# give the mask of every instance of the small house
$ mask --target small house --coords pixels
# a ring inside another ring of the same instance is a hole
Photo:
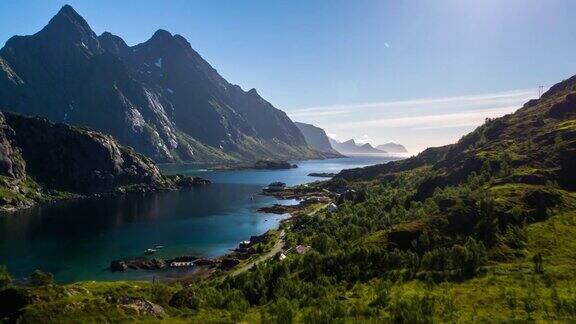
[[[327,211],[331,213],[337,212],[338,210],[338,206],[336,204],[332,203],[330,203],[327,207]]]

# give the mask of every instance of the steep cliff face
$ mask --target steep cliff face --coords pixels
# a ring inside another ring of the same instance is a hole
[[[0,106],[10,111],[47,118],[52,121],[87,126],[114,136],[121,142],[158,161],[231,161],[270,158],[294,159],[322,157],[308,146],[303,136],[285,113],[275,108],[253,90],[246,92],[222,78],[190,45],[183,37],[159,29],[147,42],[130,47],[120,37],[107,33],[97,36],[84,19],[69,6],[64,6],[45,28],[33,36],[13,36],[0,51]]]
[[[304,136],[308,144],[315,149],[321,152],[326,153],[332,154],[336,157],[343,156],[333,148],[330,142],[329,138],[326,133],[323,129],[310,124],[303,123],[299,122],[295,122],[295,124],[300,130]]]
[[[21,154],[14,146],[15,134],[12,128],[6,125],[4,115],[0,112],[0,176],[16,178],[20,178],[24,175],[25,167]]]
[[[86,195],[111,192],[124,187],[139,187],[143,189],[166,189],[171,187],[171,183],[161,175],[154,162],[130,149],[120,145],[110,136],[86,129],[74,127],[63,124],[53,124],[42,118],[30,118],[10,113],[0,113],[0,209],[16,208],[29,206],[35,203],[53,199],[63,195],[74,194]]]

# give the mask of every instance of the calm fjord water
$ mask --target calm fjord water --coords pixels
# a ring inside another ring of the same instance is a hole
[[[334,159],[296,162],[300,167],[296,169],[271,171],[265,170],[206,171],[195,166],[179,165],[163,166],[163,172],[198,175],[213,181],[211,185],[181,191],[131,195],[69,202],[40,207],[14,214],[0,215],[0,264],[6,264],[10,272],[18,278],[25,277],[37,268],[52,272],[61,283],[82,280],[111,280],[151,278],[155,273],[143,271],[129,271],[122,273],[113,273],[107,270],[111,260],[142,256],[144,250],[159,245],[166,246],[154,256],[163,257],[172,257],[180,255],[192,255],[212,257],[224,254],[241,241],[275,227],[286,216],[257,213],[257,208],[279,202],[275,198],[258,195],[262,187],[274,181],[284,181],[290,186],[319,180],[306,175],[311,172],[337,172],[343,169],[382,163],[392,158],[384,156],[361,156],[342,159]],[[169,271],[168,275],[180,275]],[[295,201],[282,201],[289,204]]]

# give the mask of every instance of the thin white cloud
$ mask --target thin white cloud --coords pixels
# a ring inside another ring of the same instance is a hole
[[[292,110],[288,113],[297,120],[299,117],[324,116],[330,116],[354,113],[358,113],[359,110],[389,108],[400,108],[415,107],[424,108],[431,105],[440,106],[444,106],[457,104],[464,106],[483,106],[490,105],[494,106],[512,103],[524,102],[534,97],[537,92],[535,89],[523,89],[503,92],[475,95],[433,98],[429,98],[395,101],[388,101],[367,103],[349,104],[322,106],[312,107]]]
[[[373,139],[369,136],[365,134],[365,135],[358,139],[354,139],[355,143],[360,144],[364,144],[373,142]]]
[[[382,127],[392,128],[396,127],[422,129],[430,129],[453,128],[476,126],[482,124],[486,118],[493,118],[501,116],[514,111],[518,108],[516,105],[496,108],[486,109],[456,113],[430,115],[414,116],[395,118],[389,118],[334,124],[330,125],[330,129],[339,130],[352,130]]]
[[[312,107],[287,111],[294,120],[312,123],[324,129],[330,134],[338,134],[338,138],[343,140],[353,138],[359,143],[366,142],[377,144],[385,143],[391,139],[404,145],[414,152],[420,151],[428,147],[448,144],[453,142],[484,122],[486,118],[495,118],[513,112],[529,100],[538,96],[538,89],[523,89],[518,90],[474,95],[392,101]]]

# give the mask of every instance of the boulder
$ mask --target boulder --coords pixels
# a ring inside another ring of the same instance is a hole
[[[127,266],[126,262],[119,260],[116,260],[112,261],[110,266],[110,270],[114,272],[119,272],[124,271],[128,269],[128,264]]]
[[[220,267],[221,269],[226,271],[231,269],[240,263],[240,261],[236,259],[229,258],[225,258],[221,260]]]

